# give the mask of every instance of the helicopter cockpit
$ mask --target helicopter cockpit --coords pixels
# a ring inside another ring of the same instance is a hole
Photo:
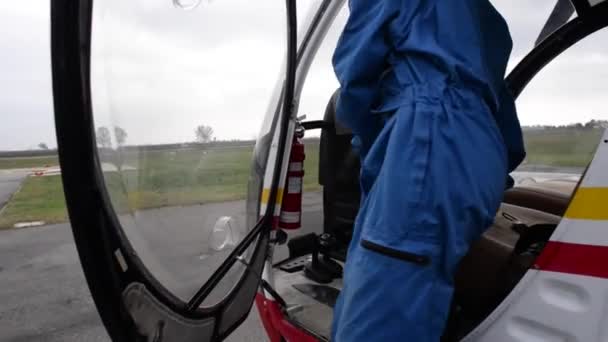
[[[349,12],[345,0],[251,2],[244,0],[211,1],[193,0],[57,0],[52,2],[52,57],[54,102],[58,145],[64,190],[74,237],[89,288],[108,333],[114,341],[195,341],[244,340],[248,334],[239,330],[254,306],[270,341],[328,341],[333,304],[342,285],[341,270],[359,204],[358,159],[351,147],[351,133],[334,119],[338,84],[331,68],[331,54]],[[461,262],[450,318],[444,334],[444,341],[593,341],[608,336],[603,324],[608,272],[601,262],[608,254],[608,172],[608,125],[601,83],[607,79],[604,29],[608,24],[608,2],[599,0],[491,1],[510,25],[515,46],[506,80],[516,98],[529,156],[513,175],[515,186],[505,192],[503,203],[494,223]],[[300,214],[289,217],[298,229],[281,229],[281,216],[290,187],[300,190]],[[301,162],[301,183],[289,183],[289,162],[296,140],[307,154]]]

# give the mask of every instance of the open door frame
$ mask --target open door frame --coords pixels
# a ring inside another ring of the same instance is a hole
[[[162,286],[146,268],[124,234],[105,187],[95,140],[90,81],[92,0],[52,0],[51,5],[51,48],[54,108],[60,165],[68,211],[77,248],[86,279],[101,318],[113,341],[150,341],[154,340],[211,341],[222,340],[244,321],[252,306],[260,283],[260,277],[267,254],[274,205],[269,207],[256,225],[189,302],[184,303]],[[279,156],[283,154],[286,144],[287,128],[293,114],[293,98],[296,66],[297,35],[296,0],[286,0],[287,14],[287,48],[286,71],[281,108]],[[231,292],[219,303],[211,307],[199,308],[200,304],[250,246],[255,246],[249,263],[243,275]],[[270,203],[275,203],[276,191],[279,178],[275,171]],[[278,157],[275,170],[280,170],[282,159]]]

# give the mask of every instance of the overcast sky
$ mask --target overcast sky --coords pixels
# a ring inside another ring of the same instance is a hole
[[[99,126],[121,126],[127,131],[129,144],[144,144],[193,141],[195,127],[200,124],[211,125],[219,139],[249,139],[256,136],[270,96],[279,74],[284,52],[284,0],[206,0],[196,9],[188,11],[174,7],[172,0],[96,1],[93,42],[92,82],[95,118]],[[1,60],[0,125],[0,150],[35,148],[40,141],[55,146],[51,95],[49,29],[49,0],[35,0],[21,4],[0,0],[0,21],[3,27],[0,37]],[[519,117],[524,124],[558,124],[608,118],[604,93],[608,79],[608,48],[605,31],[584,41],[549,65],[530,85],[518,102]],[[516,62],[529,51],[553,5],[553,0],[496,0],[495,4],[509,22],[515,44],[512,59]],[[325,105],[337,84],[331,68],[330,59],[341,25],[336,23],[313,66],[302,95],[300,114],[307,114],[309,119],[321,118]],[[303,13],[312,0],[298,0],[299,8]],[[345,11],[338,22],[343,22],[347,15]]]

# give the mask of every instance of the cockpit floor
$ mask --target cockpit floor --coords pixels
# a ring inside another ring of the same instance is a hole
[[[302,284],[321,285],[305,277],[302,271],[292,273],[288,273],[275,267],[275,289],[288,304],[288,315],[291,321],[296,325],[301,327],[319,337],[329,340],[333,315],[333,308],[314,299],[310,296],[303,293],[296,289],[293,285]],[[332,283],[322,285],[333,287],[341,291],[343,284],[342,278],[331,281]]]

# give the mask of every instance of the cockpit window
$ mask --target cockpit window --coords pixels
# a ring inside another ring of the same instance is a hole
[[[148,270],[169,290],[184,301],[188,301],[245,235],[248,231],[245,200],[255,142],[285,58],[285,4],[277,1],[254,2],[246,0],[207,1],[157,0],[123,1],[95,1],[93,16],[91,82],[97,146],[106,187],[125,234]],[[240,277],[242,268],[229,274],[205,305],[212,305],[223,298]]]
[[[534,171],[557,174],[563,174],[564,177],[577,179],[591,160],[604,132],[608,127],[608,113],[606,109],[607,102],[604,95],[608,86],[608,48],[604,43],[608,37],[608,31],[604,29],[589,36],[560,55],[540,71],[520,95],[517,102],[519,117],[524,129],[524,136],[528,155],[518,171]]]
[[[606,55],[602,38],[607,33],[599,32],[580,42],[548,65],[531,83],[517,101],[519,116],[523,124],[528,156],[519,171],[541,170],[573,174],[576,179],[591,159],[599,138],[608,118],[604,114],[600,83],[607,68],[603,65]],[[509,25],[513,41],[513,50],[508,69],[509,73],[542,40],[578,16],[570,1],[542,0],[538,1],[518,0],[491,0],[492,3],[503,16]],[[312,64],[301,94],[299,112],[306,115],[309,120],[321,120],[327,104],[333,92],[339,86],[332,69],[331,58],[341,28],[348,15],[348,9],[346,5],[334,23],[335,30],[329,32]],[[307,133],[309,137],[316,135],[315,131]],[[309,147],[315,147],[312,140]]]
[[[333,67],[331,62],[332,56],[340,35],[348,18],[349,12],[348,6],[344,5],[336,17],[325,38],[321,44],[317,53],[311,65],[302,89],[300,96],[300,101],[299,113],[306,116],[308,120],[322,120],[326,105],[334,91],[339,88],[339,84],[334,73]],[[311,134],[318,134],[316,132]]]
[[[556,30],[564,24],[574,18],[576,14],[569,0],[540,0],[536,1],[522,0],[491,0],[491,2],[502,15],[505,19],[509,27],[513,41],[513,49],[507,72],[511,71],[542,39],[539,40],[539,37],[548,35]]]

